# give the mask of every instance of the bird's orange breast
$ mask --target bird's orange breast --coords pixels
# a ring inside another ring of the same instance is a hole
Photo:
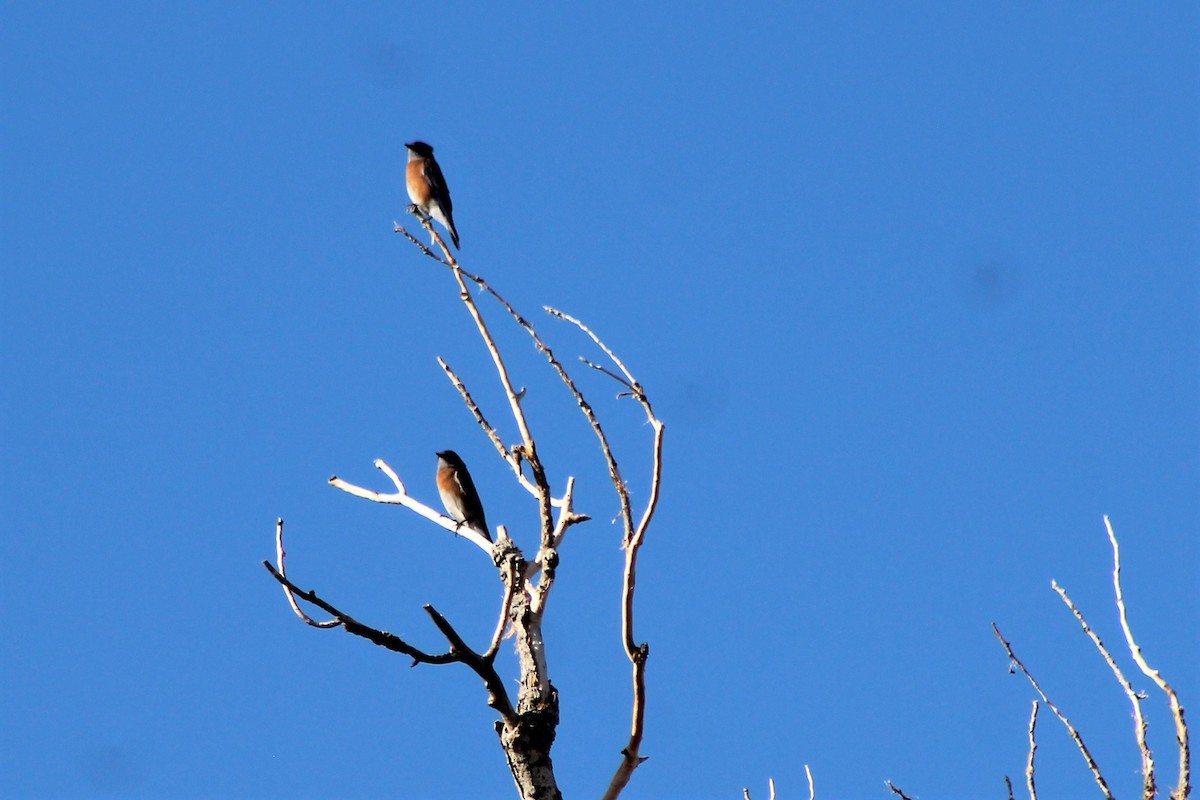
[[[424,159],[415,159],[407,163],[406,172],[406,185],[411,201],[419,206],[428,207],[432,193],[431,187],[425,175]]]
[[[456,475],[454,469],[450,467],[442,467],[437,470],[436,480],[439,489],[456,495],[460,492]]]

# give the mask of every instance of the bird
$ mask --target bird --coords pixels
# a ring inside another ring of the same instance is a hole
[[[451,200],[448,188],[440,168],[433,155],[433,147],[424,142],[414,141],[406,144],[408,155],[406,170],[406,186],[409,197],[419,209],[441,224],[449,233],[456,249],[459,249],[459,237],[453,221]]]
[[[489,541],[493,541],[486,522],[483,506],[466,465],[456,452],[447,450],[436,453],[438,458],[436,479],[439,495],[449,516],[456,520],[460,526],[464,524],[482,534]]]

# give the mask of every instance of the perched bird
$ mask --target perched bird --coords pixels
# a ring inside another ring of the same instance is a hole
[[[437,452],[438,460],[436,480],[439,494],[449,516],[484,535],[488,540],[492,540],[486,521],[483,507],[466,465],[454,451]]]
[[[440,168],[433,155],[433,147],[421,141],[414,141],[406,144],[408,159],[406,170],[406,187],[410,198],[415,205],[447,229],[455,247],[459,248],[459,238],[452,218],[452,204],[448,188]]]

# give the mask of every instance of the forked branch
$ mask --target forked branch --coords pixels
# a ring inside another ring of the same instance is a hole
[[[492,707],[507,721],[513,720],[515,715],[503,684],[490,660],[474,652],[461,638],[451,625],[430,605],[423,606],[449,643],[451,648],[444,654],[432,654],[415,647],[398,636],[361,623],[317,595],[315,591],[299,589],[283,572],[282,519],[277,524],[277,560],[280,565],[278,569],[268,561],[262,561],[264,566],[284,589],[296,614],[310,625],[323,628],[343,627],[348,633],[365,638],[377,645],[412,658],[414,666],[421,663],[430,664],[464,663],[482,678],[489,692],[488,705]],[[331,614],[332,620],[320,623],[314,621],[297,606],[296,597]]]
[[[646,696],[645,670],[649,652],[648,642],[637,643],[634,636],[634,597],[636,585],[637,557],[658,503],[662,471],[662,451],[665,426],[655,415],[648,397],[626,366],[596,334],[579,320],[555,309],[547,307],[547,312],[559,319],[572,323],[600,347],[621,372],[623,378],[606,369],[599,370],[616,380],[629,391],[625,394],[636,400],[642,407],[653,430],[651,483],[648,500],[639,520],[635,525],[628,489],[621,476],[616,459],[600,424],[573,385],[569,384],[597,436],[610,471],[610,479],[619,498],[624,532],[625,561],[622,586],[622,642],[633,669],[633,706],[630,738],[622,751],[622,759],[604,795],[604,800],[615,800],[629,781],[634,770],[647,759],[639,754],[644,733]]]
[[[397,491],[389,494],[381,493],[351,484],[336,476],[329,478],[329,484],[352,495],[378,503],[401,505],[480,547],[485,552],[490,554],[493,546],[488,539],[468,526],[464,526],[455,520],[416,500],[408,494],[402,481],[391,467],[381,459],[376,459],[373,464],[391,479]]]
[[[1153,681],[1167,696],[1176,729],[1176,739],[1179,749],[1179,770],[1178,783],[1171,796],[1177,800],[1187,800],[1190,794],[1190,756],[1189,731],[1185,719],[1184,711],[1177,694],[1161,675],[1159,671],[1150,667],[1143,655],[1140,647],[1135,641],[1128,619],[1120,578],[1121,565],[1119,545],[1110,521],[1106,514],[1104,521],[1113,551],[1114,568],[1113,577],[1115,600],[1118,610],[1122,629],[1133,659],[1143,673]]]
[[[1121,670],[1106,647],[1064,590],[1056,581],[1052,581],[1052,587],[1075,616],[1085,634],[1091,639],[1114,674],[1117,681],[1125,692],[1132,705],[1135,724],[1135,736],[1141,757],[1143,781],[1143,800],[1152,800],[1157,795],[1154,760],[1146,737],[1148,724],[1143,714],[1139,696]]]

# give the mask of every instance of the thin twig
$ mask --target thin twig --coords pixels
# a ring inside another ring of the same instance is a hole
[[[1014,800],[1013,789],[1011,779],[1005,774],[1004,778],[1007,790],[1007,796],[1008,800]]]
[[[538,489],[524,474],[521,468],[521,462],[514,453],[507,448],[496,429],[489,423],[462,380],[440,355],[437,360],[475,418],[504,461],[510,465],[519,483],[532,495],[536,498],[538,494]],[[552,505],[559,505],[561,501],[552,497]]]
[[[437,356],[437,361],[460,394],[468,408],[480,426],[504,459],[512,465],[518,477],[524,485],[532,491],[536,491],[520,471],[520,467],[515,458],[504,444],[500,436],[493,426],[488,422],[462,380],[441,356]]]
[[[597,364],[584,357],[578,359],[587,366],[604,374],[624,385],[632,391],[633,387],[623,378],[602,365]]]
[[[608,346],[603,343],[598,336],[579,320],[550,307],[546,307],[546,311],[552,315],[573,323],[586,333],[605,353],[617,366],[624,375],[626,380],[622,382],[635,392],[641,393],[641,386],[624,364]]]
[[[544,568],[544,573],[531,597],[530,608],[535,613],[542,613],[555,578],[558,561],[557,552],[569,528],[573,525],[589,520],[589,516],[574,512],[573,508],[574,476],[568,478],[567,486],[550,545],[540,547],[536,557],[528,566],[526,578],[530,579],[540,570]]]
[[[424,212],[415,204],[410,204],[406,210],[419,221],[422,226],[431,237],[431,245],[436,244],[443,253],[443,257],[439,257],[431,252],[426,253],[442,264],[454,265],[456,260],[447,243],[437,231],[433,224],[432,217]],[[396,230],[403,233],[416,245],[424,251],[430,251],[429,247],[424,246],[410,234],[396,223]]]
[[[303,621],[310,626],[320,628],[331,628],[341,625],[341,621],[337,619],[322,621],[315,621],[302,610],[297,602],[292,590],[288,584],[284,583],[283,588],[288,601],[294,613]],[[283,530],[284,522],[282,518],[278,518],[276,528],[277,574],[282,577],[286,576],[285,555],[283,540]]]
[[[1150,667],[1143,655],[1133,636],[1128,620],[1120,578],[1120,554],[1119,545],[1110,521],[1106,514],[1104,521],[1113,551],[1114,566],[1113,579],[1116,602],[1123,632],[1134,661],[1145,675],[1155,682],[1168,698],[1176,729],[1176,740],[1180,750],[1178,783],[1171,796],[1177,800],[1187,800],[1190,794],[1190,757],[1189,732],[1185,719],[1184,710],[1175,691],[1162,677],[1159,671]]]
[[[400,505],[432,521],[462,538],[470,541],[490,555],[493,544],[483,535],[411,497],[407,492],[403,483],[391,467],[381,459],[376,459],[373,464],[391,479],[397,490],[395,493],[386,494],[367,489],[351,484],[336,476],[329,478],[329,484],[352,495],[379,503]]]
[[[888,787],[893,793],[897,795],[904,800],[913,800],[901,790],[893,784],[890,780],[886,780],[885,782]]]
[[[623,598],[623,636],[627,654],[632,660],[639,648],[634,639],[632,623],[633,619],[633,596],[636,583],[636,556],[657,506],[659,497],[662,468],[662,449],[665,426],[655,415],[648,397],[639,383],[628,369],[613,352],[594,332],[578,319],[552,308],[546,308],[551,315],[575,325],[595,342],[620,369],[625,378],[621,383],[629,388],[632,396],[643,408],[654,431],[653,456],[653,465],[649,499],[637,526],[633,526],[627,489],[616,471],[616,464],[604,439],[602,443],[614,474],[614,485],[622,499],[622,515],[626,522],[626,565]]]
[[[1039,702],[1035,699],[1032,703],[1032,710],[1028,729],[1029,749],[1025,774],[1028,788],[1030,795],[1030,800],[1037,800],[1037,796],[1035,784],[1035,757],[1037,746],[1035,733],[1039,706]]]
[[[1135,735],[1141,757],[1143,781],[1143,800],[1153,800],[1157,793],[1153,756],[1147,741],[1147,733],[1148,723],[1143,714],[1138,694],[1125,676],[1100,638],[1089,625],[1079,609],[1074,604],[1065,591],[1056,581],[1052,581],[1052,587],[1075,616],[1085,633],[1096,646],[1125,692],[1133,707],[1135,726]]]
[[[659,498],[662,468],[662,449],[665,426],[655,415],[649,400],[641,386],[626,367],[593,331],[577,319],[560,311],[547,307],[547,313],[575,325],[595,342],[612,360],[626,377],[621,383],[630,388],[632,395],[642,406],[654,431],[652,475],[649,498],[641,518],[635,527],[632,520],[628,492],[616,469],[616,464],[605,439],[600,440],[613,472],[614,485],[622,500],[622,513],[626,526],[626,576],[623,600],[623,636],[627,653],[632,660],[638,647],[635,643],[632,627],[633,613],[633,590],[636,583],[636,555],[656,509]]]
[[[1010,659],[1026,677],[1041,697],[1065,726],[1085,760],[1097,783],[1108,800],[1113,800],[1113,796],[1097,764],[1084,743],[1080,734],[1048,697],[1014,652],[1010,644],[1002,635],[997,625],[993,621],[992,625],[994,633],[1005,649]]]
[[[769,778],[769,800],[776,800],[775,784],[773,778]],[[743,790],[743,796],[744,800],[751,800],[749,789],[744,787]]]
[[[575,480],[574,476],[568,476],[567,486],[561,501],[561,511],[553,535],[552,545],[556,549],[560,547],[568,529],[573,525],[590,520],[591,516],[574,512],[573,507],[573,493]]]
[[[321,598],[312,590],[302,590],[286,577],[279,573],[269,561],[262,561],[263,565],[281,585],[300,598],[320,608],[333,616],[338,626],[344,627],[347,632],[366,638],[378,645],[413,658],[414,667],[417,663],[439,664],[454,663],[462,660],[452,653],[438,654],[431,654],[414,647],[396,635],[360,623],[352,617]]]
[[[457,660],[471,668],[484,682],[489,693],[488,705],[497,710],[508,724],[516,724],[517,717],[512,707],[502,680],[496,671],[491,660],[485,658],[469,647],[453,627],[432,605],[427,604],[422,607],[431,618],[450,644],[450,652]]]
[[[621,517],[625,525],[625,538],[627,543],[633,532],[632,511],[628,490],[609,442],[592,409],[572,382],[568,382],[568,387],[576,397],[577,402],[599,440],[603,454],[609,468],[610,478],[618,495],[621,511]],[[582,322],[550,307],[545,307],[546,312],[559,319],[573,323],[592,338],[596,338]],[[565,370],[559,366],[560,375],[565,375]]]
[[[427,256],[444,264],[448,263],[438,256],[426,245],[421,242],[406,229],[394,220],[394,231],[403,234]]]
[[[508,617],[514,594],[522,579],[520,575],[506,575],[502,569],[502,579],[505,585],[505,589],[498,621],[490,644],[487,650],[483,655],[484,659],[490,662],[494,660],[508,622]]]
[[[662,451],[665,426],[655,415],[648,397],[627,368],[593,331],[578,319],[547,306],[546,311],[557,318],[575,325],[600,347],[625,376],[624,380],[608,371],[603,370],[630,390],[630,395],[641,405],[654,432],[652,449],[653,459],[649,497],[640,519],[635,526],[628,490],[622,478],[613,452],[589,406],[579,397],[580,405],[596,432],[610,470],[610,477],[620,501],[624,533],[625,562],[622,587],[622,641],[633,668],[633,707],[630,739],[622,752],[623,757],[602,800],[615,800],[628,782],[637,766],[645,760],[639,753],[644,733],[646,698],[645,670],[649,652],[648,643],[637,643],[634,636],[634,599],[636,584],[637,557],[658,503],[662,471]]]

